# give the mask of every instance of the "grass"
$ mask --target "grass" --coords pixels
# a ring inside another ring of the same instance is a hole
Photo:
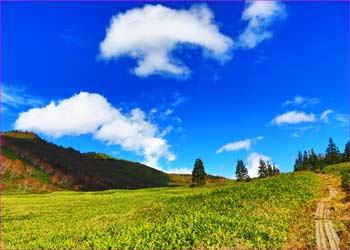
[[[329,165],[322,169],[322,173],[331,174],[338,176],[340,176],[341,180],[341,185],[345,192],[346,191],[348,194],[350,191],[349,183],[350,181],[350,163],[348,162],[344,162],[337,164]]]
[[[314,246],[314,222],[313,218],[316,202],[319,197],[324,184],[316,174],[311,172],[298,172],[265,179],[254,180],[247,183],[227,182],[192,188],[188,186],[180,187],[169,187],[134,190],[112,190],[97,192],[58,192],[42,194],[10,195],[3,195],[3,210],[2,243],[4,249],[113,249],[144,248],[142,249],[195,248],[211,247],[216,248],[257,248],[261,249]]]

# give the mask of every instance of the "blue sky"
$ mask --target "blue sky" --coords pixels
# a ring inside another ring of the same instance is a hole
[[[92,151],[103,152],[113,156],[145,163],[168,172],[189,172],[198,156],[202,158],[207,172],[233,178],[237,159],[243,159],[252,175],[256,173],[257,161],[261,158],[275,162],[283,172],[292,171],[297,151],[313,148],[319,153],[323,153],[331,136],[342,152],[348,137],[348,54],[348,2],[276,2],[166,3],[152,4],[117,2],[90,3],[78,2],[35,3],[3,2],[2,7],[3,56],[2,103],[2,130],[23,129],[33,130],[45,139],[67,147],[71,146],[83,152]]]

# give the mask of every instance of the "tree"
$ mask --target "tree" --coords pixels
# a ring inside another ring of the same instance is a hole
[[[273,163],[272,171],[272,175],[275,176],[275,175],[279,175],[280,173],[279,169],[275,166],[275,163]]]
[[[302,154],[299,150],[298,155],[298,156],[296,160],[295,161],[294,167],[294,171],[298,171],[302,170],[302,164],[303,160],[302,158]]]
[[[192,184],[195,185],[203,185],[205,182],[205,176],[206,174],[204,168],[203,163],[201,159],[197,158],[195,162],[194,168],[192,172]]]
[[[259,161],[259,167],[258,172],[259,178],[263,178],[267,176],[267,167],[265,162],[261,159]]]
[[[237,161],[236,170],[236,177],[238,181],[243,180],[248,180],[249,178],[248,171],[243,161],[238,159]]]
[[[310,150],[309,159],[309,164],[312,170],[314,170],[318,168],[319,168],[319,160],[316,154],[313,149]]]
[[[304,170],[309,170],[311,169],[309,161],[309,156],[307,151],[305,150],[303,155],[302,168]]]
[[[350,141],[348,141],[345,146],[344,152],[342,156],[342,161],[345,162],[349,162],[350,158],[350,148],[349,150],[350,145]]]
[[[338,147],[334,143],[332,138],[330,138],[329,141],[328,148],[327,146],[325,160],[326,165],[335,164],[341,162],[341,159]]]
[[[268,160],[267,163],[267,168],[266,173],[267,171],[266,175],[268,176],[272,176],[273,175],[273,171],[272,166]]]

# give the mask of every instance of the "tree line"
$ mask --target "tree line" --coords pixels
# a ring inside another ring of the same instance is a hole
[[[198,185],[204,185],[206,181],[205,182],[206,178],[210,177],[210,175],[206,174],[203,163],[203,161],[199,158],[195,160],[195,162],[194,167],[192,173],[192,184],[193,186]],[[265,162],[263,159],[259,159],[259,164],[258,177],[261,178],[278,175],[281,173],[274,163],[272,164],[268,161]],[[251,179],[250,178],[248,174],[248,170],[242,160],[238,159],[237,161],[235,174],[237,182],[238,181],[248,181]]]
[[[307,151],[305,150],[302,154],[299,150],[294,166],[294,171],[307,170],[319,170],[323,169],[327,165],[335,164],[343,162],[349,162],[349,158],[350,152],[349,150],[350,142],[347,142],[343,153],[340,153],[338,148],[334,142],[332,138],[329,138],[329,142],[325,152],[325,154],[316,154],[313,148]]]

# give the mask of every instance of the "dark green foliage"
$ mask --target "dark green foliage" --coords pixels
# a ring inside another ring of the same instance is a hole
[[[276,164],[273,164],[272,171],[272,176],[277,175],[281,174],[280,173],[279,169],[274,165]]]
[[[350,145],[350,141],[348,141],[345,146],[344,152],[342,156],[342,161],[345,162],[349,162],[350,158],[349,160],[350,156],[350,148],[349,150]]]
[[[267,167],[265,161],[264,162],[261,158],[259,161],[259,165],[258,174],[259,178],[262,178],[267,177]]]
[[[325,166],[342,162],[349,162],[349,142],[347,143],[343,154],[340,154],[338,148],[335,144],[330,137],[328,146],[324,157],[321,153],[317,155],[313,148],[309,152],[305,151],[304,152],[303,156],[299,150],[297,158],[295,161],[294,167],[294,171],[307,170],[318,171],[322,170]]]
[[[294,171],[297,171],[302,170],[302,163],[303,161],[302,154],[299,150],[298,155],[298,156],[296,160],[295,159]]]
[[[308,152],[306,151],[304,151],[303,157],[302,168],[305,169],[310,170],[311,168],[310,166]]]
[[[32,166],[37,170],[33,173],[33,177],[39,180],[43,179],[47,180],[50,176],[56,176],[61,180],[68,177],[71,180],[69,185],[72,189],[76,184],[82,190],[100,190],[121,188],[126,189],[134,189],[150,187],[170,186],[170,176],[162,172],[139,163],[112,158],[102,154],[94,153],[82,153],[72,148],[66,148],[47,142],[36,135],[32,133],[18,132],[10,132],[1,134],[2,150],[2,154],[11,159],[19,159],[28,165]]]
[[[196,159],[193,171],[192,172],[192,184],[195,185],[201,185],[205,184],[205,178],[206,174],[204,168],[204,166],[202,160],[198,158],[199,159]]]
[[[245,166],[244,162],[242,160],[238,160],[237,163],[236,168],[236,172],[235,172],[237,180],[239,181],[244,180],[249,180],[249,177],[247,168]]]
[[[263,178],[271,176],[279,175],[280,173],[279,169],[277,168],[275,164],[271,165],[269,161],[265,162],[264,160],[260,159],[259,161],[259,165],[258,174],[259,178]]]
[[[330,137],[328,146],[326,150],[325,161],[326,165],[336,164],[341,162],[341,159],[338,147],[334,144],[332,137],[331,139]]]

